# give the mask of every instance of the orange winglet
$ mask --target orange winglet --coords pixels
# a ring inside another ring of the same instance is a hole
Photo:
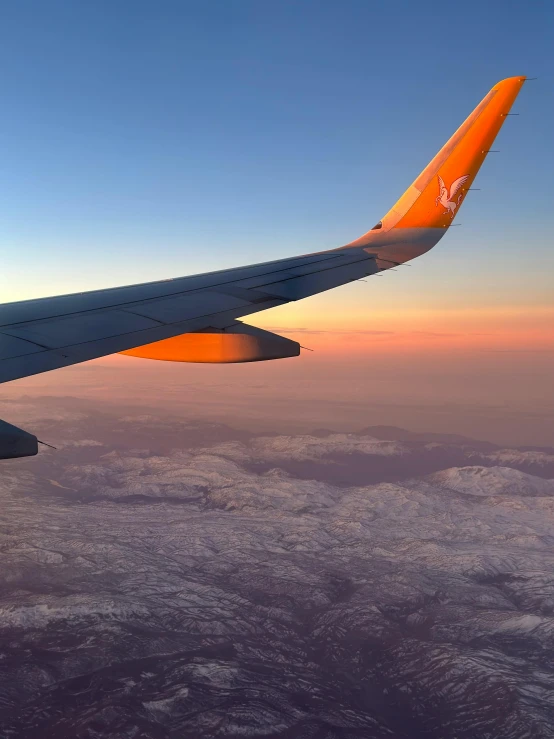
[[[462,203],[465,196],[480,168],[527,77],[520,76],[505,79],[496,84],[376,227],[353,242],[348,246],[362,246],[381,240],[385,234],[393,229],[445,229],[450,226]]]

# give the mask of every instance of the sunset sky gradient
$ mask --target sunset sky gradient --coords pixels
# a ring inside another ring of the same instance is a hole
[[[454,228],[432,252],[396,271],[255,316],[251,322],[295,338],[315,352],[293,360],[252,367],[175,367],[118,357],[7,385],[2,398],[28,392],[102,395],[103,400],[154,383],[159,396],[194,384],[197,392],[215,383],[236,400],[235,414],[255,417],[248,388],[259,382],[269,385],[260,408],[280,407],[292,423],[362,424],[380,401],[399,407],[454,403],[442,419],[443,429],[527,443],[548,443],[552,427],[527,415],[554,411],[552,376],[554,365],[553,148],[554,10],[548,2],[430,3],[305,0],[268,3],[255,0],[212,0],[208,2],[24,2],[4,6],[0,40],[0,57],[4,71],[3,99],[0,242],[4,257],[0,283],[3,302],[178,276],[331,248],[351,241],[377,222],[496,81],[514,74],[540,78],[526,83],[507,122],[474,185]],[[378,421],[433,426],[425,412],[381,412]],[[302,386],[313,411],[322,400],[340,404],[312,414],[293,401]],[[466,411],[474,405],[505,409],[484,421]],[[97,387],[107,371],[111,382],[100,392]]]

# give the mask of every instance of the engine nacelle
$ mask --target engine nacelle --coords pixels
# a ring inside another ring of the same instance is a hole
[[[263,361],[299,356],[301,347],[297,342],[261,329],[241,323],[237,323],[225,329],[209,328],[198,332],[188,333],[121,352],[125,355],[149,359],[178,362],[205,363],[237,363]]]
[[[4,421],[0,419],[0,459],[9,459],[36,455],[38,452],[38,440],[36,436]]]

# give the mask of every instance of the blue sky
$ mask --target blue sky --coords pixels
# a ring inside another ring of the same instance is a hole
[[[3,69],[0,186],[0,247],[4,256],[0,285],[4,301],[147,280],[236,265],[341,245],[368,229],[386,211],[496,80],[521,73],[540,78],[527,84],[499,138],[500,154],[490,155],[476,185],[483,189],[465,203],[456,228],[425,261],[417,279],[399,276],[394,288],[420,304],[448,305],[476,290],[482,302],[552,303],[553,152],[554,12],[551,2],[410,2],[214,0],[206,1],[32,2],[2,3],[0,54]],[[356,285],[319,300],[318,307],[347,305],[354,314],[368,307]],[[391,283],[381,279],[371,294],[392,301]]]

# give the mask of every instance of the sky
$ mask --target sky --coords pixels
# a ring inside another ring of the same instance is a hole
[[[3,254],[0,288],[3,302],[178,276],[332,248],[354,239],[378,221],[496,81],[515,74],[539,78],[526,84],[496,142],[500,153],[489,156],[457,220],[460,224],[432,251],[406,268],[255,316],[252,323],[284,333],[316,351],[297,360],[233,368],[172,367],[119,357],[5,386],[3,397],[26,392],[93,393],[108,370],[113,396],[153,383],[163,404],[165,387],[222,387],[222,397],[241,387],[233,413],[252,419],[263,408],[285,407],[291,422],[323,421],[359,425],[381,402],[395,407],[379,415],[415,427],[443,423],[447,430],[547,444],[552,428],[530,414],[549,415],[554,408],[551,378],[554,367],[553,155],[554,11],[551,2],[411,2],[211,0],[207,2],[122,0],[89,3],[25,1],[1,4],[0,45],[3,114],[0,129],[0,248]],[[251,387],[267,386],[266,405],[253,402]],[[299,386],[312,401],[309,411],[296,401]],[[406,408],[444,408],[431,417]],[[467,423],[468,408],[478,408],[472,421]],[[493,408],[484,422],[482,409]]]

